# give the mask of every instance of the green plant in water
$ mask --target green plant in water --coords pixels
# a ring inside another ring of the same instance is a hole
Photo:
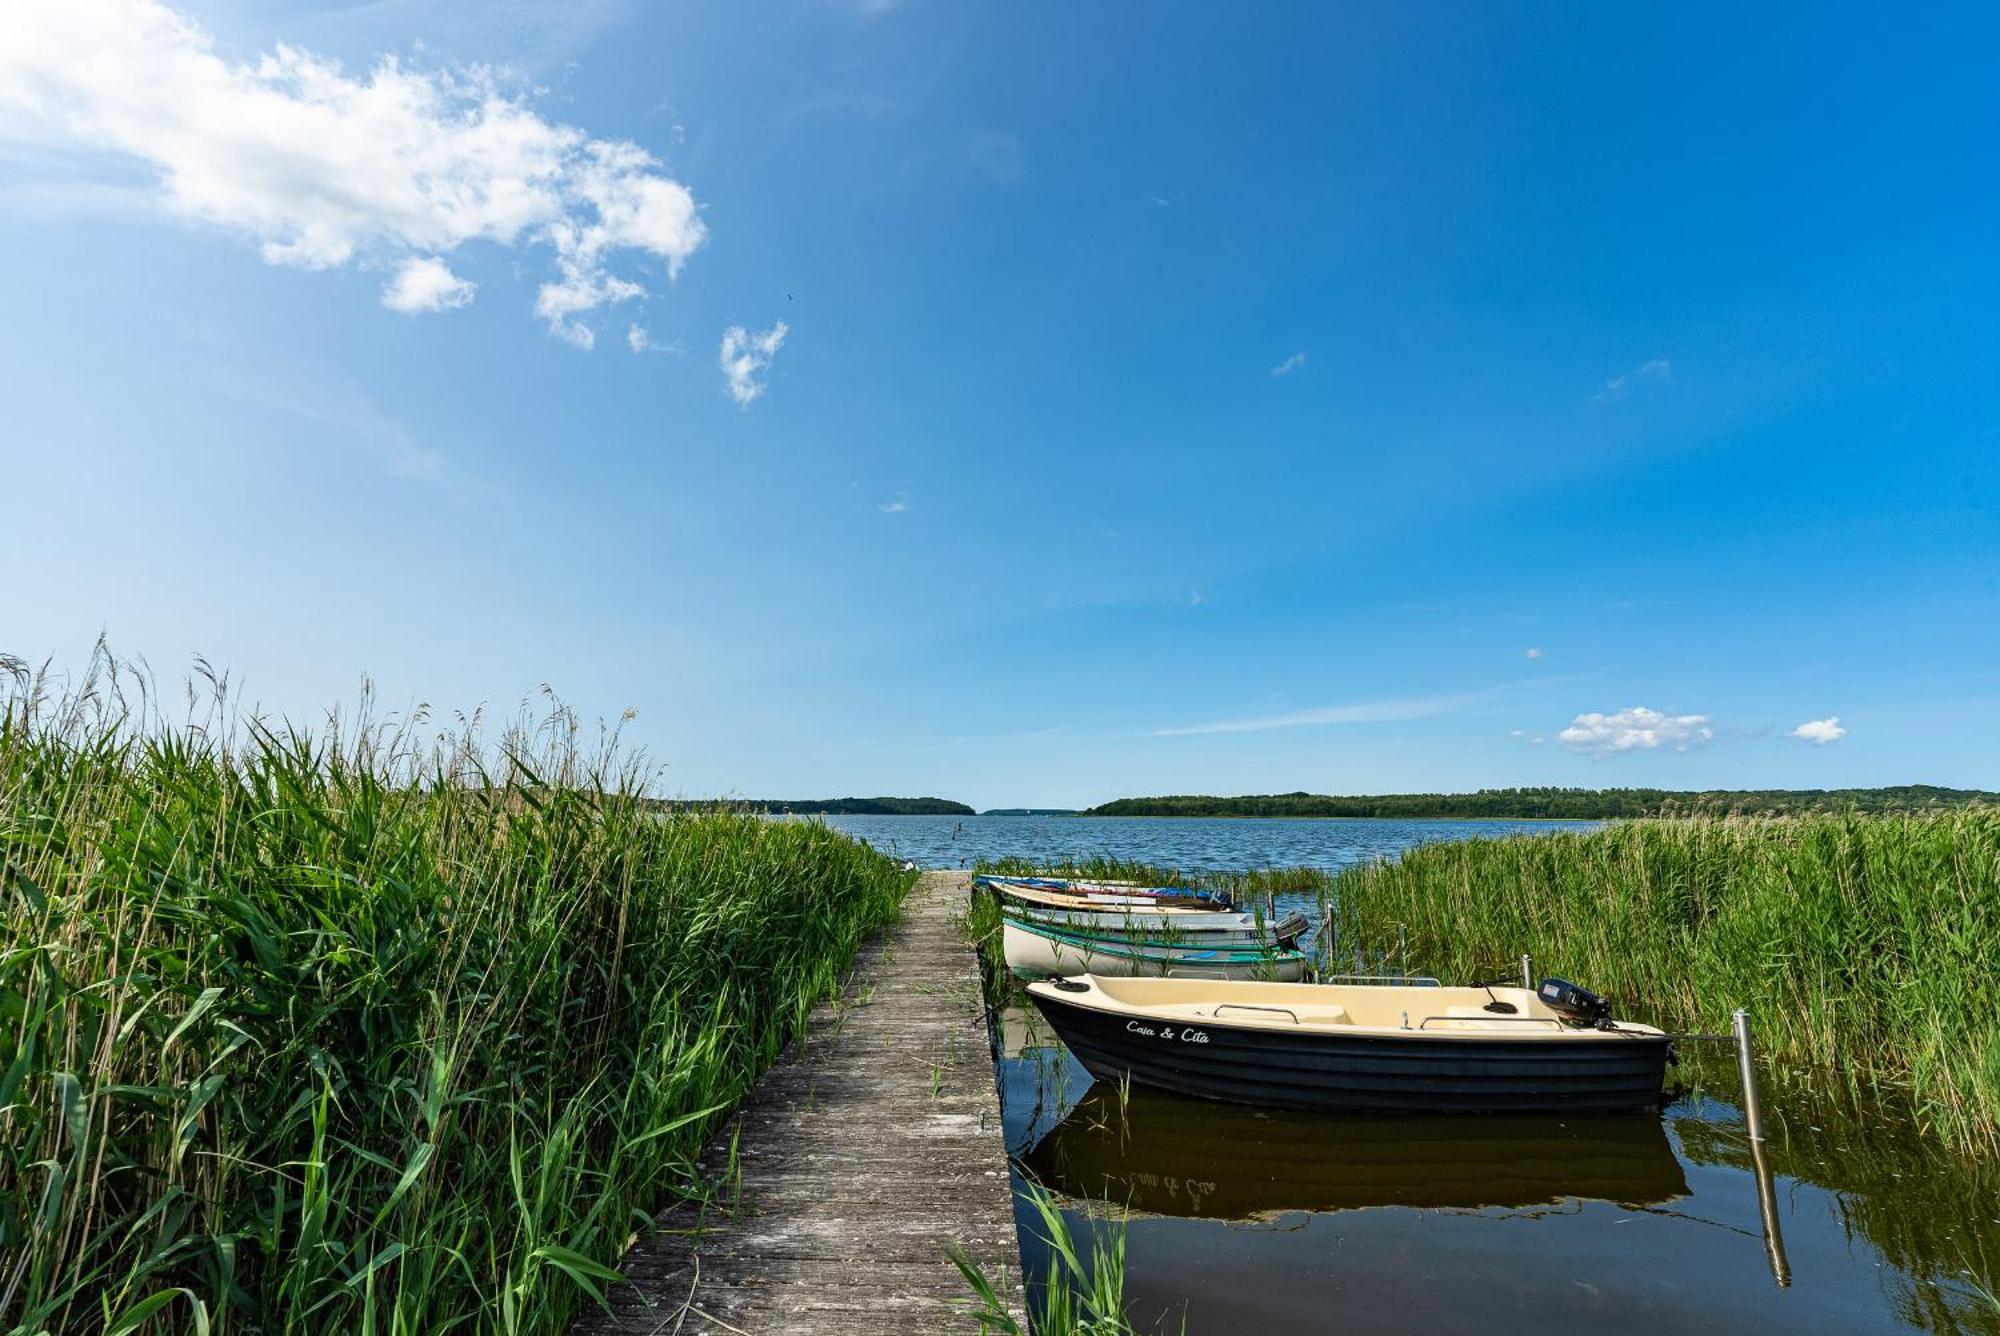
[[[1005,1336],[1059,1336],[1137,1336],[1125,1305],[1126,1240],[1123,1222],[1091,1230],[1087,1249],[1079,1246],[1075,1233],[1053,1195],[1037,1184],[1029,1183],[1024,1192],[1050,1256],[1038,1307],[1025,1331],[1004,1294],[1004,1277],[996,1284],[961,1247],[948,1253],[974,1294],[973,1314],[982,1332]]]
[[[1434,844],[1410,850],[1398,860],[1343,872],[1327,892],[1342,952],[1395,941],[1395,924],[1407,924],[1410,953],[1443,978],[1477,978],[1529,951],[1544,974],[1567,974],[1613,997],[1627,1014],[1676,1028],[1726,1031],[1731,1008],[1749,1007],[1764,1056],[1842,1072],[1856,1082],[1894,1086],[1912,1102],[1924,1127],[1951,1146],[1989,1151],[2000,1145],[2000,877],[2000,810],[1970,809],[1921,815],[1635,821],[1588,833]]]

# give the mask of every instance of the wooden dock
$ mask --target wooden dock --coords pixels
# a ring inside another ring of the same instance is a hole
[[[905,919],[864,949],[842,998],[814,1013],[805,1036],[770,1070],[734,1121],[702,1157],[710,1180],[726,1177],[734,1136],[742,1187],[736,1208],[671,1209],[657,1220],[663,1232],[637,1245],[621,1265],[627,1283],[612,1287],[610,1311],[590,1309],[573,1329],[582,1336],[736,1333],[908,1333],[974,1331],[968,1287],[946,1254],[958,1245],[1019,1299],[1019,1261],[1000,1113],[984,1018],[977,961],[959,926],[970,874],[927,872],[905,903]]]

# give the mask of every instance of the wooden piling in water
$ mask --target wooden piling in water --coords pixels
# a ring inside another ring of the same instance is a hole
[[[976,956],[958,926],[971,884],[968,873],[927,872],[905,904],[905,919],[864,950],[840,1002],[816,1011],[803,1038],[776,1064],[702,1159],[705,1174],[726,1179],[732,1154],[741,1176],[739,1204],[668,1210],[657,1221],[661,1231],[628,1253],[609,1311],[590,1309],[572,1330],[580,1336],[638,1333],[919,1333],[979,1330],[966,1309],[971,1291],[946,1254],[955,1245],[1019,1297],[1019,1265],[1008,1169]]]

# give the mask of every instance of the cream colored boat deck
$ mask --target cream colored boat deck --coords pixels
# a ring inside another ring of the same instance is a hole
[[[611,1312],[590,1309],[575,1325],[576,1333],[799,1333],[914,1333],[978,1331],[966,1308],[970,1290],[946,1255],[959,1244],[995,1279],[1005,1276],[1017,1297],[1019,1264],[1006,1155],[975,954],[957,925],[969,891],[968,873],[927,873],[905,903],[906,920],[865,949],[841,1001],[814,1014],[806,1036],[768,1073],[733,1124],[704,1155],[703,1168],[712,1179],[726,1176],[732,1134],[739,1136],[740,1208],[706,1218],[686,1209],[670,1210],[657,1221],[665,1232],[633,1249],[621,1267],[628,1283],[613,1288]]]
[[[1091,976],[1092,992],[1059,994],[1062,1000],[1131,1016],[1135,1022],[1202,1023],[1290,1031],[1306,1027],[1352,1031],[1437,1035],[1477,1033],[1483,1038],[1579,1041],[1620,1038],[1615,1033],[1569,1027],[1530,990],[1506,986],[1483,988],[1233,982]],[[1496,1000],[1516,1008],[1511,1015],[1495,1015],[1485,1005]],[[1659,1033],[1650,1027],[1625,1023],[1626,1033]]]

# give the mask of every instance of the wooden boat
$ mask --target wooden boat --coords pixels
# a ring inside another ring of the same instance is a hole
[[[1103,976],[1145,975],[1183,979],[1240,980],[1256,979],[1297,980],[1304,976],[1307,957],[1297,950],[1265,942],[1207,944],[1198,933],[1192,940],[1178,942],[1115,934],[1085,932],[1010,918],[1003,920],[1002,936],[1003,954],[1010,971],[1033,977],[1087,973]]]
[[[1658,1108],[1672,1038],[1654,1027],[1610,1021],[1598,999],[1559,980],[1544,980],[1543,989],[1233,982],[1181,978],[1122,978],[1095,973],[1029,984],[1030,997],[1071,1051],[1093,1075],[1228,1101],[1313,1111],[1607,1111]]]
[[[1099,1084],[1020,1156],[1036,1180],[1072,1198],[1103,1200],[1132,1213],[1223,1220],[1259,1219],[1296,1211],[1322,1212],[1386,1206],[1457,1210],[1530,1207],[1593,1198],[1633,1206],[1662,1205],[1688,1193],[1686,1179],[1659,1118],[1563,1118],[1544,1113],[1491,1115],[1476,1119],[1360,1113],[1337,1118],[1255,1109],[1138,1087],[1127,1091]]]

